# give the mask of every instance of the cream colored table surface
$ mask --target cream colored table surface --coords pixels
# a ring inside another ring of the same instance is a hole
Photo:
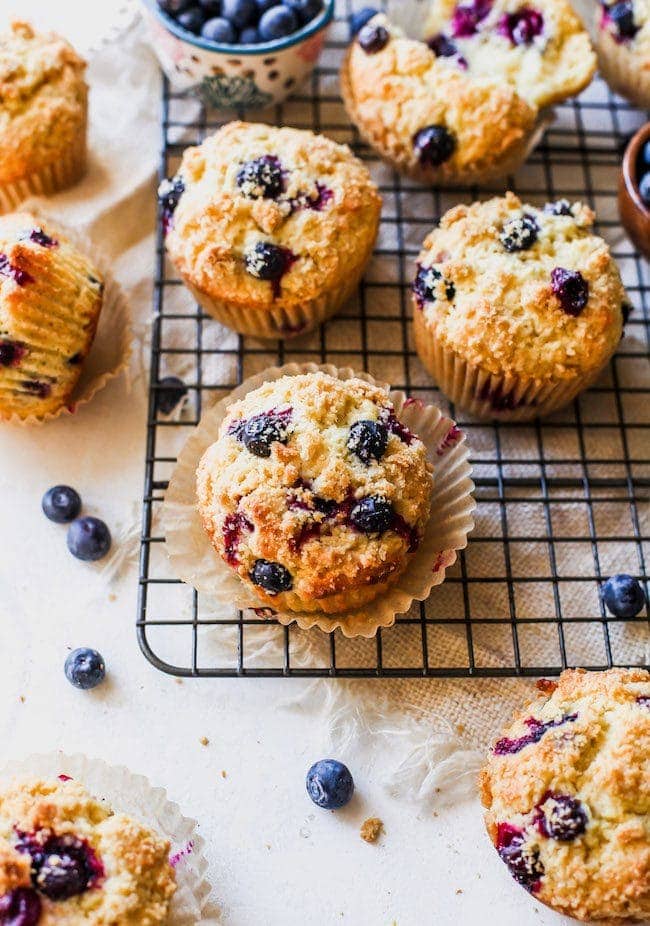
[[[0,704],[0,740],[5,757],[55,749],[86,752],[145,774],[198,820],[207,843],[215,894],[227,926],[321,926],[343,923],[365,926],[458,926],[494,922],[502,926],[561,923],[562,919],[529,898],[511,879],[485,837],[477,798],[454,799],[445,787],[432,803],[391,796],[384,784],[388,769],[399,760],[399,738],[368,736],[351,742],[341,754],[356,776],[357,794],[349,807],[336,815],[316,809],[305,796],[304,775],[311,763],[329,752],[327,715],[282,705],[309,684],[296,680],[176,681],[155,671],[140,654],[135,637],[137,570],[132,560],[117,582],[108,582],[106,571],[76,561],[67,553],[64,529],[43,519],[39,501],[46,487],[61,482],[75,486],[83,496],[87,512],[104,517],[116,534],[137,520],[143,477],[145,403],[136,360],[130,392],[122,378],[74,417],[32,430],[5,428],[0,432]],[[51,203],[55,213],[79,225],[92,216],[91,234],[115,256],[115,274],[129,288],[137,331],[144,331],[150,312],[154,171],[157,153],[157,71],[145,48],[133,42],[130,71],[116,66],[114,99],[93,99],[93,170],[85,185]],[[58,0],[1,0],[0,6],[66,32],[78,42],[117,4]],[[70,647],[93,645],[105,655],[110,680],[94,693],[77,692],[64,679],[63,662]],[[387,831],[377,846],[363,844],[358,833],[361,822],[369,815],[382,817]],[[137,138],[120,124],[130,81],[141,114]],[[353,686],[347,707],[362,705],[376,688]],[[104,76],[119,56],[109,46],[101,59]],[[119,203],[122,183],[132,191],[127,208]]]

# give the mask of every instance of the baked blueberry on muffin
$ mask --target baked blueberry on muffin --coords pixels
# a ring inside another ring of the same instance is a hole
[[[378,228],[382,200],[364,165],[346,147],[307,131],[234,121],[185,154],[177,176],[163,183],[160,190],[168,253],[189,289],[207,312],[238,332],[261,337],[286,337],[302,333],[334,313],[354,292],[372,252]]]
[[[78,180],[85,170],[86,161],[87,89],[84,79],[85,63],[64,39],[52,33],[38,33],[26,22],[14,22],[8,31],[0,34],[0,212],[10,211],[31,194],[48,194],[71,185]]]
[[[50,781],[35,779],[12,782],[0,789],[0,922],[9,926],[75,926],[82,923],[88,926],[152,926],[167,923],[170,902],[176,888],[174,872],[169,860],[169,842],[127,815],[113,812],[105,801],[99,802],[89,795],[82,785],[64,777]]]
[[[67,403],[78,380],[84,360],[92,344],[102,305],[103,284],[99,272],[87,258],[43,221],[28,213],[13,213],[0,217],[0,419],[40,417],[56,411]]]
[[[605,241],[593,233],[594,215],[587,207],[561,200],[541,208],[525,205],[510,192],[504,197],[451,209],[424,242],[413,285],[415,346],[422,362],[450,400],[480,417],[524,420],[545,415],[570,402],[595,379],[615,351],[622,335],[625,295],[620,274]]]
[[[373,600],[397,579],[418,547],[429,517],[432,480],[423,443],[397,419],[386,390],[358,379],[341,380],[321,372],[285,377],[254,390],[229,408],[217,441],[204,454],[197,471],[198,509],[215,550],[257,594],[261,602],[281,611],[341,612]]]
[[[650,3],[646,0],[616,0],[609,2],[601,0],[600,4],[594,3],[597,17],[597,37],[596,46],[599,70],[612,89],[644,109],[650,107]]]
[[[422,41],[408,37],[381,13],[367,23],[352,42],[342,69],[342,90],[348,113],[365,139],[392,165],[422,182],[441,184],[481,182],[513,172],[523,162],[539,124],[540,110],[580,92],[591,81],[596,63],[588,36],[566,0],[463,0],[456,4],[447,0],[431,0]]]
[[[566,670],[557,682],[539,681],[537,697],[516,718],[495,745],[479,779],[488,834],[513,877],[536,898],[560,912],[582,920],[644,919],[650,915],[650,672],[640,669],[600,671]]]

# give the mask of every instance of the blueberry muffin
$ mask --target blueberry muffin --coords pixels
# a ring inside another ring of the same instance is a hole
[[[307,131],[233,121],[199,146],[185,151],[179,173],[160,188],[168,253],[189,289],[207,312],[239,333],[268,338],[289,337],[310,329],[338,310],[355,290],[373,249],[378,227],[382,200],[365,167],[346,147]]]
[[[0,217],[0,420],[12,418],[41,418],[56,411],[68,402],[78,380],[84,360],[92,344],[102,305],[103,284],[99,272],[88,259],[45,222],[28,213],[12,213]]]
[[[0,34],[0,212],[10,211],[31,194],[48,194],[74,184],[86,170],[87,86],[84,79],[85,63],[64,39],[53,33],[38,33],[26,22],[14,22],[7,32]]]
[[[601,0],[601,4],[594,4],[597,11],[597,35],[596,46],[599,70],[612,89],[643,109],[650,108],[650,0],[616,0],[612,3]]]
[[[11,782],[0,789],[0,922],[13,926],[141,926],[154,926],[168,922],[169,905],[176,888],[174,871],[169,861],[170,843],[141,823],[122,813],[114,813],[105,801],[100,802],[89,795],[82,785],[63,776],[57,780],[30,779]]]
[[[277,611],[339,613],[374,600],[400,576],[420,543],[429,517],[432,479],[423,442],[398,420],[386,390],[356,378],[344,381],[320,372],[284,377],[251,392],[228,409],[217,441],[207,450],[197,469],[198,509],[214,549],[257,595],[261,605],[270,605]]]
[[[536,898],[558,911],[581,920],[644,919],[650,915],[650,673],[643,669],[615,669],[605,672],[565,671],[557,682],[540,681],[537,697],[523,710],[496,743],[479,779],[488,835],[514,878]]]
[[[424,242],[413,286],[415,346],[423,363],[448,398],[478,417],[524,420],[545,415],[570,402],[595,380],[616,349],[622,334],[626,302],[620,274],[605,241],[593,233],[594,215],[587,207],[561,200],[539,208],[524,204],[511,192],[502,197],[450,210]]]
[[[525,158],[540,123],[540,110],[580,92],[592,79],[596,62],[588,37],[566,0],[537,0],[531,5],[518,0],[476,0],[456,4],[451,0],[434,0],[430,5],[422,42],[409,37],[381,13],[361,28],[344,61],[341,78],[343,95],[349,115],[363,136],[386,161],[417,180],[438,185],[484,182],[514,171]]]

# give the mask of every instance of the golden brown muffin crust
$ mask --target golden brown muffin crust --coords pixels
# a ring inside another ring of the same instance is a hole
[[[176,888],[174,871],[169,861],[169,843],[142,824],[123,814],[115,814],[105,802],[99,803],[76,781],[28,779],[9,783],[0,792],[0,896],[16,887],[27,887],[31,884],[29,855],[17,851],[16,846],[21,834],[40,843],[52,837],[74,837],[89,846],[101,864],[104,873],[85,892],[63,900],[52,900],[39,891],[42,908],[39,926],[156,926],[167,922],[170,902]]]
[[[73,145],[78,145],[85,132],[87,113],[87,86],[84,80],[85,62],[64,39],[53,33],[38,33],[26,22],[13,22],[8,32],[0,34],[0,183],[15,181],[55,161]]]
[[[497,743],[480,777],[481,798],[486,809],[485,822],[491,838],[507,861],[510,840],[520,841],[532,868],[523,877],[535,897],[562,912],[582,920],[646,917],[650,914],[650,672],[640,669],[614,669],[607,672],[566,671],[556,683],[546,683],[528,706],[514,720]],[[511,861],[511,870],[522,872],[519,852]],[[549,819],[562,822],[562,827],[548,834]],[[567,799],[575,803],[567,832]],[[541,738],[531,738],[536,724],[544,724]]]
[[[556,215],[523,203],[511,192],[505,196],[451,209],[426,239],[418,261],[418,268],[433,268],[441,275],[434,301],[414,299],[429,334],[469,361],[494,374],[521,374],[542,382],[546,378],[568,379],[598,371],[615,350],[621,338],[623,321],[622,307],[626,300],[620,274],[605,241],[593,233],[593,212],[581,204],[573,204],[568,215]],[[567,314],[553,288],[552,273],[557,268],[580,273],[588,286],[588,302],[578,315]],[[511,222],[530,216],[538,228],[535,243],[522,250],[509,252],[501,241]],[[446,296],[449,283],[455,288],[452,300]]]
[[[357,379],[342,381],[323,373],[284,377],[259,388],[229,409],[217,442],[205,453],[197,473],[198,507],[214,548],[267,605],[292,610],[343,610],[361,600],[370,600],[401,573],[423,533],[429,515],[431,480],[424,445],[413,434],[404,439],[391,432],[383,455],[366,464],[347,447],[351,427],[355,422],[388,420],[393,410],[386,391]],[[238,425],[258,414],[288,410],[285,443],[274,441],[268,459],[249,452],[238,437]],[[348,516],[358,500],[372,496],[391,502],[398,521],[384,532],[366,534],[352,527]],[[251,582],[249,575],[256,560],[281,564],[291,575],[292,589],[272,595]]]

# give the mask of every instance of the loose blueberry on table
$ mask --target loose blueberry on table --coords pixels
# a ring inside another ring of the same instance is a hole
[[[605,605],[612,614],[617,617],[629,619],[638,615],[646,604],[646,597],[642,587],[638,580],[628,574],[616,574],[608,579],[603,586],[602,594]]]
[[[160,380],[156,394],[156,409],[163,414],[168,415],[173,411],[188,393],[187,387],[181,379],[175,376],[167,376]]]
[[[241,45],[253,45],[278,40],[292,35],[318,17],[323,9],[323,0],[157,0],[159,8],[174,20],[184,30],[216,44]]]
[[[111,545],[111,534],[106,524],[100,519],[88,516],[73,521],[68,530],[67,539],[67,546],[72,555],[83,561],[96,561],[102,558],[109,552]]]
[[[81,499],[79,495],[73,488],[63,485],[57,485],[47,490],[42,499],[42,510],[48,519],[56,523],[68,523],[77,518],[81,509]]]
[[[339,809],[347,804],[353,796],[354,790],[354,781],[348,768],[342,763],[333,759],[319,760],[309,769],[306,779],[306,786],[308,794],[314,804],[324,809],[331,810]]]
[[[90,648],[78,648],[71,652],[66,659],[64,669],[66,677],[71,684],[81,690],[89,690],[95,688],[104,680],[106,672],[104,660],[99,652]]]

